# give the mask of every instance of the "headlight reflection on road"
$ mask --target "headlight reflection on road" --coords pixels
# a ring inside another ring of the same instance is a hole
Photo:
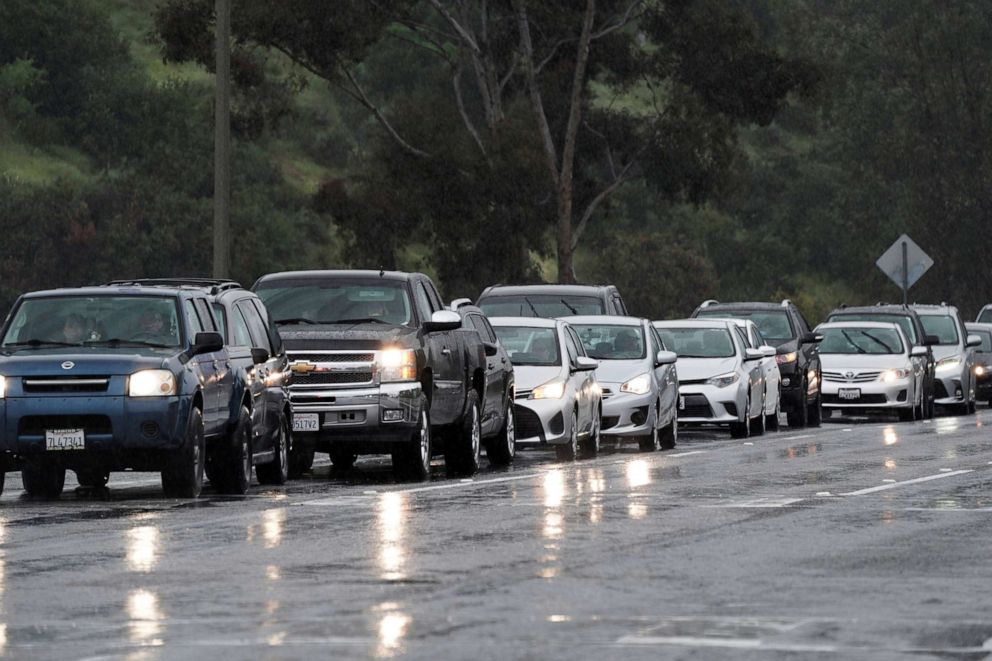
[[[588,471],[588,475],[587,488],[590,493],[589,522],[595,524],[600,523],[602,519],[603,507],[603,499],[601,494],[605,491],[605,481],[602,470],[598,469],[593,469]]]
[[[265,548],[270,549],[276,548],[280,546],[282,541],[284,525],[286,518],[286,511],[283,507],[278,509],[270,509],[263,512],[263,535],[265,542]]]
[[[131,571],[148,573],[154,569],[158,561],[160,538],[159,529],[155,526],[140,526],[127,530],[127,541],[126,560],[128,567]]]
[[[126,604],[126,611],[129,618],[130,638],[132,642],[145,646],[159,646],[164,643],[161,637],[163,630],[162,621],[164,617],[159,607],[157,595],[149,590],[139,589],[129,593]]]
[[[651,476],[650,465],[647,460],[640,459],[627,462],[625,470],[629,490],[628,517],[635,520],[646,518],[648,511],[648,507],[643,501],[645,495],[636,491],[640,487],[645,486],[651,483]]]
[[[958,431],[960,427],[960,423],[956,417],[935,418],[935,428],[937,433],[940,434],[952,433]]]
[[[404,641],[406,637],[408,628],[412,620],[410,616],[399,610],[399,605],[391,601],[380,605],[376,610],[382,612],[377,624],[377,645],[374,656],[378,658],[388,658],[404,652]]]
[[[564,534],[564,518],[561,511],[561,506],[567,493],[564,474],[560,469],[549,470],[545,475],[543,483],[544,499],[544,509],[541,534],[545,540],[544,549],[549,552],[540,558],[540,568],[537,573],[539,577],[547,579],[554,578],[561,574],[560,558],[558,553],[560,549],[559,542]]]
[[[545,475],[543,483],[544,497],[544,503],[545,507],[556,508],[562,504],[566,491],[564,476],[561,470],[557,469],[549,470]]]
[[[883,431],[883,441],[884,445],[888,446],[896,444],[898,441],[898,437],[895,428],[891,426],[887,426]]]
[[[377,511],[377,525],[379,533],[378,541],[381,545],[379,556],[379,567],[381,571],[381,577],[385,580],[400,580],[406,577],[405,569],[406,559],[406,553],[403,545],[408,507],[406,494],[393,492],[387,492],[380,495]]]
[[[888,470],[894,470],[897,466],[896,461],[890,458],[886,458],[884,462],[884,467]]]

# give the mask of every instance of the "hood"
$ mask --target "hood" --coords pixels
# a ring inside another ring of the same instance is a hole
[[[962,352],[959,345],[932,345],[932,350],[934,357],[934,359],[938,361],[944,358],[952,356],[960,356]]]
[[[626,382],[632,378],[649,371],[646,361],[642,358],[637,360],[601,360],[596,371],[597,381],[603,384],[620,384]]]
[[[288,350],[325,349],[365,349],[374,350],[397,345],[408,345],[414,342],[418,329],[399,325],[369,323],[360,324],[284,325],[279,327],[279,334]]]
[[[151,369],[163,367],[170,357],[179,354],[177,349],[124,348],[112,349],[102,347],[89,352],[82,352],[72,347],[40,350],[20,350],[8,355],[0,355],[0,374],[7,376],[92,376],[127,375],[141,369]],[[61,366],[69,361],[74,364],[69,370]]]
[[[903,369],[910,366],[910,359],[904,354],[877,354],[873,355],[863,354],[820,354],[821,367],[825,371],[838,371],[842,372],[849,369],[856,371],[867,371],[889,369]]]
[[[736,357],[728,358],[679,358],[676,364],[680,381],[694,381],[706,379],[737,370],[738,361]]]
[[[563,368],[559,366],[514,366],[514,372],[515,386],[518,391],[523,390],[529,390],[562,376],[563,372]]]

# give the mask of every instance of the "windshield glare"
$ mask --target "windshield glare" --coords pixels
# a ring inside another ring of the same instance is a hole
[[[826,320],[830,322],[861,321],[866,321],[898,324],[902,330],[913,344],[918,344],[916,329],[910,317],[903,315],[898,315],[878,313],[860,313],[856,314],[847,314],[833,315]]]
[[[24,300],[18,308],[3,338],[3,347],[59,345],[78,346],[102,343],[179,347],[182,337],[175,298],[143,296],[64,296],[29,299]]]
[[[556,366],[561,365],[559,346],[556,329],[552,328],[508,327],[495,326],[494,329],[499,340],[508,353],[512,364],[516,366]]]
[[[526,295],[495,295],[481,300],[478,305],[488,317],[504,316],[553,318],[582,315],[604,315],[603,301],[595,297],[536,294]]]
[[[938,345],[957,345],[959,340],[957,329],[954,319],[948,315],[919,315],[925,332],[929,335],[935,335],[939,340]]]
[[[630,326],[584,325],[571,324],[578,334],[589,357],[597,359],[614,360],[628,360],[641,359],[645,357],[645,348],[643,330],[639,327]]]
[[[704,309],[699,312],[697,317],[747,319],[754,322],[763,338],[768,342],[777,345],[796,338],[788,315],[785,311],[773,310],[749,311],[745,310],[711,309]]]
[[[275,323],[325,324],[365,322],[370,323],[380,322],[397,325],[410,325],[413,319],[411,302],[405,282],[383,280],[363,281],[352,280],[338,281],[308,279],[296,281],[276,281],[260,284],[256,292],[265,305]]]
[[[904,352],[902,340],[897,332],[891,329],[869,328],[830,328],[821,330],[824,339],[819,346],[819,354],[899,354]]]
[[[658,332],[666,346],[680,358],[726,358],[733,357],[736,353],[735,346],[729,332],[722,328],[657,328]]]

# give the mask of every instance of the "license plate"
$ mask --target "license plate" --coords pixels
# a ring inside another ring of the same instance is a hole
[[[685,410],[686,405],[685,404],[685,397],[682,395],[680,395],[678,401],[678,409],[681,410]]]
[[[860,389],[856,388],[842,388],[838,390],[838,398],[844,400],[855,400],[860,399],[861,395]]]
[[[81,429],[63,429],[61,430],[46,430],[46,450],[51,451],[76,450],[85,450],[85,444],[84,431]]]
[[[293,430],[297,432],[314,432],[319,430],[319,414],[297,414],[293,416]]]

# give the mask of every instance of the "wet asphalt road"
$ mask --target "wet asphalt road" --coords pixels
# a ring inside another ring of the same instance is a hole
[[[25,500],[17,473],[10,475],[0,505],[0,649],[8,658],[324,658],[541,659],[992,658],[992,414],[984,408],[976,415],[909,424],[882,419],[829,421],[821,429],[787,430],[742,442],[717,432],[684,433],[674,451],[642,455],[629,446],[574,465],[558,465],[547,452],[525,451],[510,471],[484,471],[471,481],[446,479],[439,464],[429,484],[394,484],[386,461],[368,457],[347,474],[333,474],[325,461],[307,478],[275,490],[256,486],[247,498],[206,495],[194,503],[165,499],[156,474],[113,474],[108,493],[75,492],[72,472],[60,502]]]

